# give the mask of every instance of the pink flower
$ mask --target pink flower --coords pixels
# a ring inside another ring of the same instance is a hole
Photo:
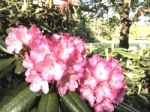
[[[107,81],[109,79],[111,71],[111,69],[109,69],[108,62],[107,62],[97,55],[93,55],[89,60],[88,67],[89,65],[89,68],[92,72],[91,73],[95,78],[97,81]]]
[[[85,74],[80,80],[81,85],[79,89],[81,96],[84,100],[88,101],[91,106],[94,107],[96,112],[111,112],[114,110],[114,106],[123,101],[123,98],[125,94],[125,84],[124,77],[122,72],[122,68],[118,65],[118,61],[112,58],[108,58],[108,60],[105,60],[100,57],[97,55],[93,55],[92,57],[88,59],[88,61],[86,65]]]
[[[86,75],[85,75],[81,78],[80,83],[91,88],[92,89],[93,89],[97,86],[98,82],[94,76],[92,76],[91,71],[88,70],[90,69],[86,69]]]
[[[65,67],[65,65],[63,63],[59,62],[58,63],[53,55],[51,55],[47,54],[45,57],[44,61],[42,61],[36,64],[35,66],[35,70],[39,72],[40,74],[41,72],[41,76],[44,80],[48,80],[46,81],[51,82],[53,80],[60,80],[62,77],[64,73]]]
[[[5,42],[7,47],[8,52],[12,53],[14,52],[18,54],[19,54],[19,53],[22,49],[24,46],[27,46],[30,47],[28,46],[32,47],[28,44],[34,43],[30,41],[34,41],[33,40],[34,37],[35,38],[37,39],[34,39],[35,40],[38,40],[37,37],[38,38],[42,35],[39,29],[34,25],[33,24],[29,30],[24,26],[22,25],[19,26],[17,27],[19,28],[13,28],[12,30],[6,38]]]
[[[93,74],[98,81],[105,81],[109,80],[109,78],[111,74],[111,72],[108,66],[108,63],[104,61],[100,62],[98,62],[94,68],[93,73]]]
[[[32,83],[30,85],[30,90],[34,92],[37,92],[41,90],[44,94],[47,94],[49,90],[48,82],[44,80],[40,77],[40,73],[39,75],[35,70],[31,69],[32,70],[28,70],[28,72],[25,72],[29,74],[26,74],[26,80],[28,83]]]
[[[94,107],[96,111],[97,112],[113,112],[114,110],[114,106],[110,100],[106,99],[104,102],[100,103],[96,103],[94,106]]]
[[[28,44],[28,46],[30,49],[34,49],[36,47],[41,46],[39,45],[43,43],[46,44],[48,40],[47,40],[40,30],[36,25],[32,25],[28,30],[28,34],[31,35],[32,38],[30,40]]]
[[[97,85],[97,86],[94,90],[94,91],[96,98],[96,102],[101,103],[103,99],[107,98],[108,99],[113,100],[111,101],[115,100],[116,96],[115,98],[116,93],[115,95],[112,90],[113,90],[106,82],[104,83],[104,82],[99,85]]]
[[[78,87],[79,86],[78,79],[79,79],[81,78],[76,75],[73,76],[73,74],[65,74],[62,78],[62,79],[57,81],[57,83],[58,91],[61,96],[65,95],[67,91],[75,91]]]
[[[23,62],[23,66],[26,68],[33,68],[34,64],[34,63],[30,58],[30,56],[26,53],[25,53]]]
[[[23,48],[23,44],[26,44],[24,45],[28,44],[28,43],[31,38],[31,37],[32,36],[28,35],[27,30],[27,28],[21,25],[17,28],[13,28],[12,31],[13,32],[10,32],[8,36],[7,36],[5,41],[7,48],[8,52],[12,53],[15,52],[15,53],[19,53],[22,48]]]
[[[30,83],[30,90],[34,92],[42,91],[45,95],[46,94],[49,92],[49,86],[47,81],[42,78],[38,72],[33,69],[28,69],[25,74],[26,78],[25,77],[26,82]]]
[[[81,98],[85,99],[83,100],[88,100],[88,101],[91,107],[92,106],[93,108],[96,98],[94,95],[93,90],[88,86],[83,86],[80,90],[81,94]]]
[[[117,74],[117,73],[113,75],[112,75],[110,80],[109,81],[110,86],[113,88],[120,89],[125,86],[124,80],[125,80],[123,75],[120,73]],[[118,78],[119,76],[119,80]]]
[[[34,82],[34,81],[36,78],[41,79],[40,75],[41,74],[37,73],[38,72],[33,69],[28,69],[25,74],[26,78],[26,80],[25,78],[26,82],[30,83]]]
[[[92,57],[88,59],[89,64],[88,62],[89,66],[94,67],[95,67],[98,62],[102,62],[104,60],[102,58],[97,55],[93,55]]]
[[[60,36],[55,42],[56,42],[55,47],[55,53],[59,56],[61,61],[66,65],[66,69],[63,76],[61,80],[57,81],[57,85],[60,95],[64,95],[68,90],[71,91],[75,91],[77,87],[78,88],[80,79],[83,75],[84,69],[84,67],[86,63],[86,51],[84,46],[84,42],[80,39],[75,37],[70,36],[68,33],[64,33],[66,34]]]
[[[34,46],[33,43],[31,49],[30,54],[30,58],[36,63],[37,63],[44,60],[44,59],[47,54],[51,54],[52,53],[49,47],[48,40],[46,39],[42,39],[41,42],[37,43],[34,43]]]
[[[49,91],[49,86],[47,81],[43,81],[43,80],[39,78],[35,78],[35,80],[31,83],[30,88],[31,91],[36,92],[40,91],[40,90],[45,94],[47,94]]]

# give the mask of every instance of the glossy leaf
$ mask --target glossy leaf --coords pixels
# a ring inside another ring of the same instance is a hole
[[[35,99],[37,95],[37,94],[30,91],[28,87],[23,90],[11,100],[6,104],[2,106],[2,109],[1,107],[0,112],[20,112],[26,109],[29,105],[29,104],[33,104],[32,103]]]
[[[0,103],[0,108],[5,104],[7,103],[14,97],[27,87],[27,83],[26,82],[22,82],[20,83],[14,87],[12,88],[5,89],[5,91],[6,91],[4,96],[3,97],[1,102]]]
[[[76,112],[81,112],[80,108],[78,106],[73,100],[70,96],[71,95],[67,94],[61,97],[62,101],[66,107],[67,107],[69,111]]]
[[[61,99],[60,102],[60,112],[69,112],[69,111],[66,106],[62,101]]]
[[[133,95],[129,95],[125,97],[124,102],[123,102],[116,107],[116,111],[114,112],[149,112],[150,108],[150,99],[149,94],[143,94],[139,95],[135,94]]]
[[[67,94],[61,97],[62,101],[68,109],[69,111],[74,112],[85,112],[86,109],[86,111],[87,112],[91,112],[91,111],[87,106],[85,103],[85,102],[82,101],[79,95],[75,94],[77,93],[68,92]],[[83,109],[84,107],[85,109]]]
[[[37,112],[58,112],[59,110],[59,102],[57,93],[55,89],[53,88],[51,88],[50,92],[47,94],[43,94],[41,97],[41,99],[38,107]]]
[[[90,108],[88,106],[80,97],[76,92],[70,92],[68,93],[74,101],[79,107],[83,112],[91,112]]]
[[[117,107],[115,112],[140,112],[140,111],[129,105],[125,103],[122,103]]]

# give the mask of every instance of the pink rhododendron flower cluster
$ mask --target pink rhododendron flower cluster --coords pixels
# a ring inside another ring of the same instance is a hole
[[[107,60],[102,59],[102,58],[97,55],[93,55],[88,61],[86,67],[86,72],[84,76],[81,80],[81,85],[80,89],[81,97],[85,100],[89,102],[90,106],[94,107],[96,111],[97,112],[101,112],[105,111],[108,112],[112,112],[114,109],[114,104],[117,104],[121,102],[125,93],[125,84],[124,77],[122,73],[122,69],[118,64],[117,60],[110,58]]]
[[[83,75],[84,70],[84,66],[86,63],[86,50],[84,46],[84,42],[79,38],[70,36],[68,33],[61,35],[55,34],[50,37],[46,38],[46,37],[42,35],[41,31],[34,25],[30,27],[32,28],[27,29],[27,28],[23,26],[19,26],[18,28],[14,28],[11,33],[10,33],[6,39],[6,43],[8,51],[12,52],[19,53],[25,45],[25,49],[31,49],[27,51],[24,54],[23,66],[28,69],[27,70],[25,74],[26,78],[25,80],[29,83],[31,83],[30,85],[30,89],[35,92],[41,91],[46,94],[49,90],[49,85],[47,84],[51,84],[56,81],[58,89],[60,95],[64,95],[68,90],[71,91],[75,91],[79,84],[78,82],[79,80]]]
[[[30,90],[34,92],[42,91],[46,95],[49,91],[49,85],[56,84],[58,91],[61,96],[65,95],[67,91],[74,91],[78,90],[82,97],[85,101],[89,102],[90,106],[94,107],[96,112],[104,112],[102,111],[111,112],[114,110],[114,105],[120,103],[123,99],[125,92],[125,84],[124,77],[122,73],[122,68],[118,64],[117,60],[110,58],[106,61],[97,55],[95,55],[88,59],[86,59],[86,52],[85,45],[84,41],[77,37],[71,36],[67,33],[62,35],[54,34],[49,37],[44,36],[40,30],[36,25],[32,25],[29,29],[24,26],[20,25],[18,28],[14,28],[9,34],[6,39],[6,43],[8,52],[12,53],[21,54],[23,57],[23,66],[27,69],[25,73],[25,77],[26,82],[30,83]]]

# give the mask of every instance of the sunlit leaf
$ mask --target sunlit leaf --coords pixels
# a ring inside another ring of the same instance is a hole
[[[83,112],[91,112],[91,111],[87,104],[80,98],[79,94],[78,94],[75,92],[70,92],[68,93],[74,101],[79,107],[82,111]]]
[[[73,92],[68,92],[68,93],[61,97],[62,101],[66,107],[67,107],[69,111],[74,112],[92,112],[87,105],[88,104],[84,104],[86,103],[82,100],[81,99],[79,95]]]
[[[59,105],[58,96],[56,90],[53,88],[51,88],[50,92],[47,94],[43,94],[41,97],[40,103],[39,103],[38,107],[37,112],[58,112],[59,110]]]
[[[132,52],[128,52],[121,48],[115,48],[115,50],[114,48],[112,52],[115,53],[115,52],[118,53],[123,56],[131,59],[138,59],[139,60],[141,58],[140,55],[131,53]]]
[[[30,91],[28,87],[23,90],[17,95],[9,101],[9,102],[2,106],[2,109],[1,107],[0,112],[20,112],[26,109],[29,105],[29,104],[33,104],[32,103],[35,99],[37,95],[37,94]]]

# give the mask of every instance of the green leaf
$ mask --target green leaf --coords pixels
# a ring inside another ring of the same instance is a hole
[[[26,71],[25,70],[25,69],[22,64],[22,60],[18,60],[17,62],[16,60],[16,65],[15,72],[16,74],[20,74]]]
[[[30,91],[28,87],[26,87],[26,88],[13,98],[6,104],[2,106],[2,109],[1,107],[0,112],[20,112],[24,110],[31,104],[32,104],[35,99],[37,95],[37,94]]]
[[[83,112],[91,112],[91,111],[88,106],[80,97],[76,92],[70,92],[68,93],[74,101]]]
[[[49,93],[47,94],[43,94],[41,97],[41,99],[38,107],[37,112],[58,112],[59,110],[59,102],[57,93],[55,89],[53,88],[51,88]]]
[[[150,101],[149,103],[150,100],[148,94],[143,94],[139,95],[135,94],[131,94],[133,95],[129,95],[125,97],[124,102],[122,102],[122,103],[117,106],[119,107],[117,107],[115,112],[149,112],[150,108]]]
[[[15,58],[11,58],[7,59],[0,59],[0,72],[1,72],[7,68],[11,63],[15,61]]]
[[[69,112],[68,108],[66,106],[62,101],[61,99],[60,102],[60,112]]]
[[[4,40],[0,39],[0,46],[1,44],[4,48],[5,47],[5,43]]]
[[[78,106],[73,100],[68,93],[63,96],[61,96],[61,99],[64,104],[68,109],[70,112],[81,112],[80,108]]]
[[[124,103],[119,104],[119,106],[117,107],[115,112],[140,112],[140,111],[131,106],[126,103],[122,102]]]
[[[8,75],[9,75],[10,72],[15,68],[15,64],[13,63],[8,67],[6,68],[8,69],[6,69],[0,73],[0,79]]]
[[[5,104],[7,103],[14,97],[27,87],[27,83],[26,82],[22,82],[20,83],[14,87],[12,88],[5,89],[6,93],[5,91],[5,95],[3,95],[2,101],[0,103],[0,108]]]
[[[123,56],[131,59],[135,59],[139,60],[141,58],[140,55],[136,54],[134,54],[125,50],[121,48],[117,48],[113,49],[112,53],[118,53]]]
[[[87,106],[80,98],[80,96],[75,93],[71,92],[69,92],[63,96],[61,96],[62,101],[68,109],[69,111],[74,112],[91,112],[91,111]],[[86,109],[83,109],[84,108]]]

